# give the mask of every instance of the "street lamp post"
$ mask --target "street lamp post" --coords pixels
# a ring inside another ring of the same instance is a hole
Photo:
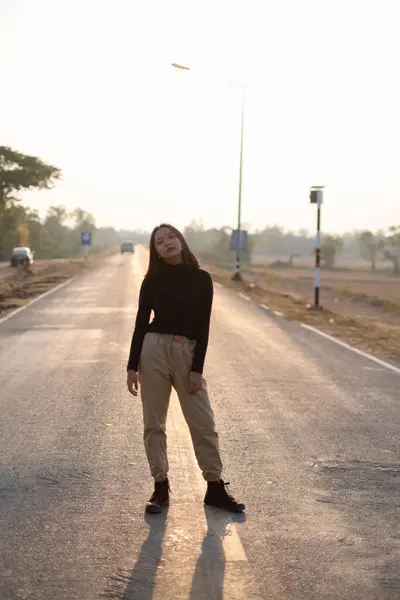
[[[243,162],[243,143],[244,121],[244,92],[242,88],[241,125],[240,150],[239,175],[238,207],[238,219],[236,245],[236,263],[235,270],[234,274],[232,278],[235,281],[242,281],[241,272],[240,256],[241,242],[241,217],[242,195],[242,184]]]
[[[238,219],[236,243],[236,262],[235,271],[231,280],[238,281],[242,280],[241,272],[240,255],[242,241],[241,222],[242,200],[242,186],[243,164],[243,155],[244,121],[244,108],[245,104],[244,97],[244,91],[242,87],[241,92],[241,123],[240,146],[239,178],[238,205]],[[177,63],[171,63],[172,68],[188,71],[191,69],[184,65]]]

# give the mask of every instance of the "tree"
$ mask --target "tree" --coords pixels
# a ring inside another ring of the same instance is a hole
[[[95,219],[92,214],[78,207],[69,215],[73,218],[75,222],[75,228],[80,232],[94,232],[95,228]]]
[[[24,247],[28,246],[29,244],[29,229],[26,223],[22,223],[18,225],[16,229],[19,237],[19,246]]]
[[[40,235],[42,227],[42,223],[37,210],[27,208],[26,213],[25,222],[28,228],[29,232],[29,245],[35,252],[35,256],[40,257]]]
[[[70,229],[64,224],[68,217],[68,210],[62,205],[57,206],[49,206],[43,226],[47,233],[40,236],[41,244],[44,238],[47,246],[43,247],[44,252],[50,252],[53,257],[61,257],[67,255],[70,250]],[[53,240],[51,244],[49,241]]]
[[[14,194],[22,190],[43,189],[50,189],[61,175],[61,171],[56,167],[47,164],[37,157],[25,155],[6,146],[0,146],[0,214],[11,204],[18,199]]]
[[[281,258],[284,256],[296,255],[309,255],[313,249],[314,243],[314,238],[309,235],[307,230],[303,229],[297,232],[291,231],[285,231],[282,227],[274,226],[272,227],[268,226],[263,229],[250,236],[253,242],[254,248],[254,255],[265,261],[267,258],[274,256]]]
[[[185,236],[187,232],[192,232],[199,233],[204,231],[204,225],[202,220],[200,219],[193,219],[185,229]]]
[[[329,269],[333,269],[335,266],[335,262],[337,254],[343,247],[343,241],[342,237],[328,234],[323,237],[321,249],[321,258],[324,263],[324,266]]]
[[[391,235],[386,236],[384,243],[385,250],[384,251],[384,256],[393,263],[393,268],[396,275],[400,274],[400,225],[389,227],[389,234]]]
[[[67,220],[69,215],[67,210],[64,205],[60,205],[56,206],[50,206],[48,209],[46,218],[48,219],[53,218],[60,224],[58,225],[63,225],[66,220]]]
[[[370,261],[372,270],[376,270],[376,263],[379,253],[383,250],[384,242],[383,243],[384,238],[383,234],[379,232],[375,234],[370,231],[366,230],[359,233],[359,239],[361,255],[363,259]]]
[[[20,245],[20,243],[26,240],[26,232],[22,233],[22,226],[24,225],[26,218],[26,212],[24,207],[19,205],[11,205],[0,214],[0,255],[2,259],[7,259],[9,256],[13,247]],[[22,235],[22,241],[21,238],[21,233]]]
[[[57,241],[54,236],[52,232],[44,225],[40,231],[40,257],[47,258],[54,257],[57,253]]]

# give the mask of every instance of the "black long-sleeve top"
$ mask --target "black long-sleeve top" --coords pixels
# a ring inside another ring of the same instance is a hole
[[[138,370],[143,341],[146,333],[151,332],[183,336],[196,341],[192,366],[192,371],[202,373],[208,345],[210,321],[213,298],[213,285],[211,276],[208,272],[182,263],[177,265],[163,265],[161,273],[150,277],[145,277],[140,290],[138,310],[131,345],[127,369]],[[152,309],[154,313],[154,319],[149,323]]]

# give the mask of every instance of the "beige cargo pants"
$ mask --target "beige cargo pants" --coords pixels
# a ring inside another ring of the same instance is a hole
[[[196,395],[188,395],[188,379],[193,357],[195,342],[186,338],[163,334],[149,333],[145,337],[140,358],[139,375],[144,423],[144,443],[151,473],[155,481],[162,481],[167,477],[168,469],[166,425],[167,414],[172,386],[176,390],[185,419],[189,428],[198,464],[206,481],[216,481],[221,478],[222,466],[219,449],[218,435],[215,429],[214,416],[209,400],[206,383],[204,379],[202,387]]]

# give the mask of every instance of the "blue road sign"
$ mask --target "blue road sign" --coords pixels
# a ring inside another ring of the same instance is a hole
[[[81,245],[84,246],[90,246],[92,242],[92,233],[90,232],[81,232]]]
[[[246,230],[240,230],[240,241],[239,248],[241,251],[245,252],[247,251],[248,233]],[[238,230],[234,230],[232,231],[231,242],[231,246],[230,244],[231,249],[235,249],[236,250],[238,246]]]

